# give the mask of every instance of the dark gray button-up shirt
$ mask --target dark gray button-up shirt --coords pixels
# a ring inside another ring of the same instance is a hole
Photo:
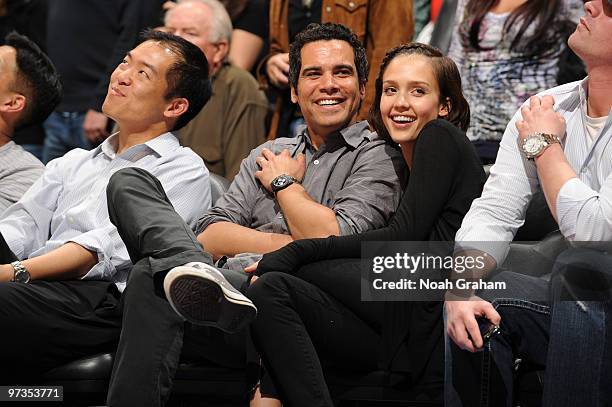
[[[290,234],[280,208],[273,194],[268,192],[253,175],[260,168],[255,161],[265,147],[278,154],[286,148],[294,158],[298,153],[305,153],[307,166],[302,185],[313,200],[335,210],[341,234],[352,234],[386,225],[399,202],[405,177],[405,163],[398,149],[378,138],[376,133],[369,131],[367,122],[361,121],[327,137],[326,143],[317,151],[312,145],[305,129],[296,138],[280,138],[267,142],[253,150],[242,162],[239,172],[225,195],[198,222],[198,234],[212,223],[227,221],[264,232]]]

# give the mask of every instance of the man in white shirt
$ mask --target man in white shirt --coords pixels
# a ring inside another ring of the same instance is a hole
[[[58,104],[61,96],[61,86],[57,72],[49,59],[35,44],[25,37],[13,32],[6,36],[6,45],[0,47],[0,214],[9,206],[17,201],[40,176],[43,172],[44,166],[37,158],[12,141],[14,130],[24,126],[42,122]]]
[[[610,114],[612,103],[612,44],[609,39],[612,28],[612,4],[610,0],[593,0],[584,4],[586,13],[569,40],[569,45],[587,66],[588,78],[543,92],[526,103],[510,122],[502,140],[498,157],[481,197],[474,202],[455,238],[458,243],[469,242],[469,247],[488,254],[486,268],[477,272],[482,275],[502,264],[507,254],[508,244],[524,221],[527,207],[534,192],[541,189],[564,237],[575,244],[586,241],[601,248],[612,240],[612,121]],[[452,370],[447,371],[446,402],[450,405],[477,405],[485,398],[493,405],[512,405],[513,371],[515,357],[541,366],[548,365],[544,398],[544,405],[599,405],[610,388],[602,378],[609,373],[600,361],[605,359],[610,345],[604,334],[582,343],[598,345],[587,356],[565,345],[576,328],[576,315],[585,315],[600,333],[607,329],[604,316],[610,313],[609,304],[595,303],[590,308],[578,301],[560,306],[539,300],[552,298],[546,281],[512,272],[502,272],[492,278],[507,284],[504,292],[449,292],[445,303],[448,335],[454,341],[447,356],[452,355]],[[502,333],[487,343],[481,360],[468,372],[468,366],[476,360],[465,351],[475,352],[485,346],[475,317],[487,318],[485,322],[500,325]],[[573,360],[570,369],[557,368],[559,359]],[[572,252],[561,259],[576,262],[576,253]],[[595,378],[591,380],[572,380],[576,375]],[[557,271],[563,273],[567,266],[557,263]],[[586,340],[592,334],[577,329]],[[572,397],[582,398],[578,403]]]
[[[43,175],[21,199],[6,211],[0,223],[2,254],[0,269],[0,324],[4,333],[0,336],[0,346],[6,350],[0,357],[0,383],[18,384],[20,375],[27,372],[29,381],[39,372],[115,344],[119,338],[121,322],[120,295],[125,286],[131,264],[127,250],[109,218],[106,200],[106,187],[110,177],[121,168],[132,167],[141,172],[148,171],[158,178],[175,209],[188,225],[195,227],[198,215],[210,205],[210,189],[208,173],[201,159],[192,150],[180,146],[177,139],[170,131],[179,129],[195,116],[210,97],[207,60],[199,49],[183,39],[162,32],[146,32],[142,43],[130,51],[112,74],[103,109],[106,114],[119,123],[121,130],[92,151],[77,149],[49,163]]]

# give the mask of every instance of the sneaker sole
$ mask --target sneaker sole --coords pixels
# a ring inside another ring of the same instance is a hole
[[[191,267],[178,267],[169,272],[164,284],[164,288],[169,302],[175,311],[190,323],[197,325],[216,327],[227,333],[234,333],[246,327],[256,315],[256,309],[250,301],[239,298],[231,291],[224,287],[217,278],[204,270],[199,270],[196,274]],[[171,273],[179,275],[172,278]],[[166,284],[167,280],[171,283]]]

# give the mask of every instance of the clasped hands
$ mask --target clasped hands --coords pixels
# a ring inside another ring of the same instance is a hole
[[[254,175],[269,192],[271,192],[271,185],[272,180],[280,175],[288,175],[293,177],[299,181],[303,179],[306,167],[305,158],[303,154],[298,154],[295,158],[291,157],[288,150],[284,149],[281,153],[277,154],[266,148],[261,151],[262,155],[256,158],[255,162],[259,165],[260,170],[256,171]]]

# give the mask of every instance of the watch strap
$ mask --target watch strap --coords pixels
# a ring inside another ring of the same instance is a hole
[[[281,174],[273,179],[271,183],[271,188],[274,194],[288,187],[293,184],[300,184],[300,181],[295,178],[295,177],[285,174]],[[280,186],[277,185],[277,182],[281,178],[289,181]]]

